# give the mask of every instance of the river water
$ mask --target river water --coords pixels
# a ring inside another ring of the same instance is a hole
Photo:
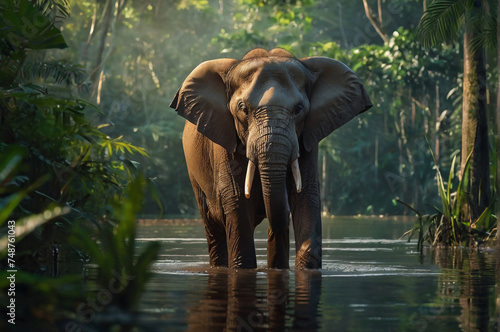
[[[144,327],[150,330],[181,331],[269,331],[480,331],[497,330],[495,271],[496,259],[494,252],[485,250],[470,252],[464,249],[424,250],[423,254],[417,251],[415,242],[399,239],[404,232],[412,227],[412,221],[395,218],[343,218],[323,219],[323,267],[321,271],[266,270],[266,224],[260,225],[256,231],[258,268],[254,270],[213,269],[209,267],[203,224],[140,226],[138,236],[139,242],[160,241],[162,248],[159,260],[152,266],[153,276],[141,301],[140,310],[144,316]],[[295,257],[292,252],[290,267]]]

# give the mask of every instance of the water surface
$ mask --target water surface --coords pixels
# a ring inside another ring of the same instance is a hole
[[[398,239],[414,222],[384,218],[336,218],[323,220],[323,268],[319,271],[272,270],[266,268],[266,224],[260,225],[256,231],[256,245],[258,268],[254,270],[213,269],[209,267],[203,224],[143,226],[139,228],[139,238],[142,243],[154,240],[162,242],[162,249],[159,260],[153,265],[153,277],[143,297],[140,309],[147,316],[145,324],[151,329],[174,331],[218,331],[225,330],[248,331],[284,330],[297,331],[479,331],[496,330],[495,258],[492,252],[469,252],[465,249],[426,251],[423,256],[416,250],[416,243]],[[295,257],[291,251],[291,267]]]

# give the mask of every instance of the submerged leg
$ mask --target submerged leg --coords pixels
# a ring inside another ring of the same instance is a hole
[[[194,183],[193,186],[198,205],[204,224],[207,241],[210,264],[213,267],[228,267],[228,259],[226,237],[226,233],[222,221],[218,220],[212,216],[209,210],[205,195],[200,188],[196,188]]]
[[[253,234],[254,228],[251,222],[249,221],[247,216],[240,209],[233,211],[226,215],[226,234],[228,254],[228,266],[231,268],[257,268],[254,239]]]
[[[296,256],[295,267],[298,269],[317,269],[322,267],[322,235],[320,193],[319,186],[317,164],[318,152],[316,147],[310,153],[301,150],[301,157],[299,161],[303,182],[303,186],[301,194],[291,190],[291,201],[292,219],[295,236]]]
[[[283,269],[289,269],[289,231],[288,226],[285,230],[281,230],[277,232],[273,231],[270,226],[268,229],[267,252],[267,259],[269,268]]]

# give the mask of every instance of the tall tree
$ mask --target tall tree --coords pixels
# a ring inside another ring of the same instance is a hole
[[[435,0],[428,7],[422,18],[419,26],[420,38],[424,45],[436,45],[442,42],[455,40],[463,27],[464,61],[462,115],[462,142],[461,175],[468,194],[468,198],[463,207],[463,218],[474,222],[488,206],[491,199],[490,184],[488,130],[486,102],[486,79],[484,46],[485,42],[482,38],[484,34],[484,24],[491,19],[489,8],[490,4],[485,0]],[[465,171],[467,163],[470,171],[468,177]]]
[[[496,166],[496,185],[497,199],[496,204],[497,226],[497,234],[500,227],[500,195],[498,194],[500,187],[500,75],[498,75],[497,90],[496,120],[496,150],[497,155]],[[500,70],[500,24],[497,24],[496,34],[497,42],[497,70]],[[497,7],[497,17],[500,17],[500,0],[498,0]],[[498,247],[500,247],[500,236],[497,235],[497,242]],[[498,298],[500,301],[500,292]],[[500,307],[498,310],[500,316]],[[500,264],[500,256],[498,259]],[[497,277],[500,278],[500,273]]]

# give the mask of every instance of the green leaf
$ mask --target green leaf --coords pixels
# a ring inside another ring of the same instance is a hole
[[[31,41],[26,45],[30,48],[34,50],[52,49],[56,48],[59,49],[63,49],[68,47],[67,43],[65,42],[64,38],[59,30],[55,27],[51,27],[47,32],[40,36],[37,37],[41,39]]]
[[[11,145],[6,151],[2,152],[2,156],[0,160],[0,185],[3,185],[7,180],[15,175],[23,159],[27,154],[27,149],[22,147],[18,145]]]
[[[16,242],[20,241],[24,237],[31,232],[37,227],[53,219],[69,213],[70,209],[67,207],[63,207],[56,206],[49,208],[39,214],[31,215],[15,221],[15,228]],[[4,257],[9,243],[8,234],[0,239],[0,257]]]
[[[164,213],[164,208],[162,203],[161,194],[156,185],[152,180],[148,178],[146,181],[149,192],[150,192],[153,199],[157,204],[160,210],[160,218]]]
[[[4,198],[0,199],[0,225],[7,221],[11,214],[14,210],[22,201],[27,195],[35,189],[40,186],[48,180],[49,176],[43,176],[26,188],[18,191]]]
[[[471,151],[468,156],[466,161],[464,170],[462,172],[462,178],[459,183],[457,189],[455,201],[454,211],[454,215],[459,216],[461,213],[461,209],[468,204],[467,199],[467,194],[470,178],[470,162],[473,150]]]
[[[450,202],[451,202],[451,195],[452,185],[452,181],[454,177],[456,160],[457,154],[455,154],[452,161],[451,166],[451,167],[448,179],[447,194],[447,201]]]
[[[475,0],[435,0],[430,3],[427,10],[422,17],[418,27],[420,40],[424,46],[429,47],[433,45],[437,45],[442,42],[449,42],[456,39],[459,31],[464,22],[465,14],[470,5]]]

